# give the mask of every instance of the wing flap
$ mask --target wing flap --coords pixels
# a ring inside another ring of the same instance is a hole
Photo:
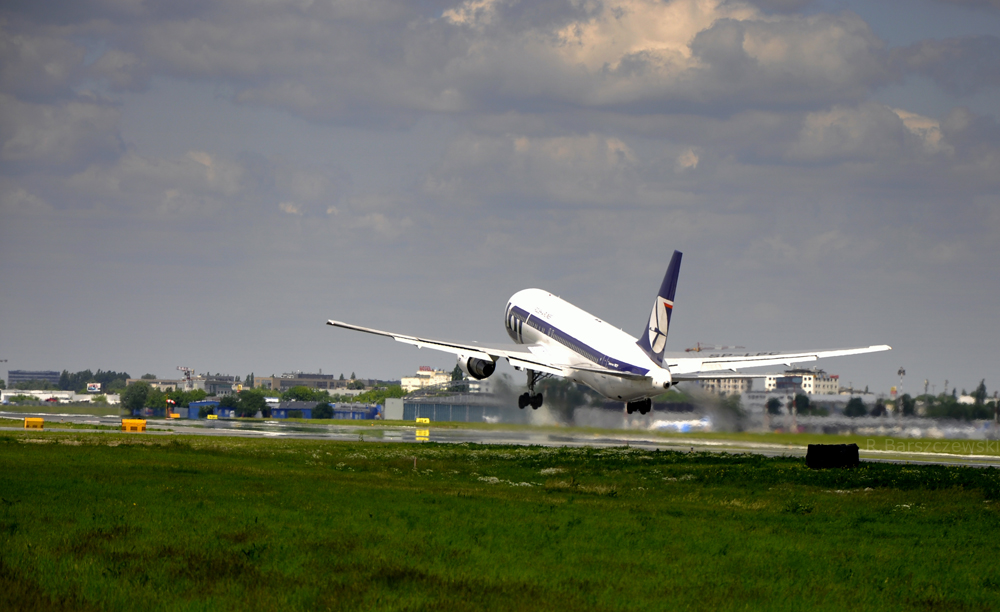
[[[640,380],[651,379],[646,375],[638,374],[631,372],[625,372],[603,368],[590,367],[577,365],[567,365],[565,369],[599,374],[629,380]]]
[[[565,376],[566,374],[562,368],[549,364],[542,363],[537,361],[526,359],[508,354],[505,356],[510,365],[518,369],[525,369],[537,371],[559,376]]]
[[[697,374],[682,374],[672,375],[672,380],[676,382],[725,379],[767,378],[768,374],[756,374],[734,373],[729,374],[711,373],[701,373]]]

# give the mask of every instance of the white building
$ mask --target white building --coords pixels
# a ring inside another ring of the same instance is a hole
[[[403,390],[408,393],[426,387],[436,385],[443,385],[451,381],[451,373],[444,370],[436,370],[428,366],[420,366],[415,376],[401,378],[401,385]]]
[[[94,397],[102,394],[78,394],[73,391],[55,390],[0,390],[0,403],[6,404],[13,400],[14,397],[19,395],[31,397],[38,401],[44,402],[54,398],[59,404],[80,403],[90,403]],[[107,394],[105,397],[108,404],[118,404],[120,400],[120,396],[116,394]]]
[[[718,394],[726,395],[731,394],[740,394],[752,390],[752,378],[714,378],[712,379],[702,379],[699,381],[701,385],[705,390]]]
[[[807,395],[834,395],[839,393],[839,375],[828,375],[825,371],[818,369],[790,369],[779,375],[767,375],[765,379],[765,391],[796,391],[800,390]]]

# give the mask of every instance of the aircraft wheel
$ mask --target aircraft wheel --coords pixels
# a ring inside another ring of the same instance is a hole
[[[542,406],[543,400],[543,395],[540,393],[531,397],[530,403],[533,409],[537,409]]]
[[[530,397],[528,393],[524,393],[518,397],[518,405],[520,409],[523,409],[530,404]]]

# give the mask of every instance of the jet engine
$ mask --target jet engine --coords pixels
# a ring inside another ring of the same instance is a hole
[[[660,368],[657,372],[651,372],[654,386],[665,390],[670,388],[672,384],[672,377],[668,368]]]
[[[496,368],[496,363],[491,360],[487,360],[476,358],[467,358],[464,356],[459,356],[458,361],[460,369],[467,375],[476,380],[481,380],[487,378],[492,375]]]

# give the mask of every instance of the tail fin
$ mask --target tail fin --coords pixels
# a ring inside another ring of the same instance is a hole
[[[681,252],[675,250],[665,275],[651,311],[647,327],[640,336],[637,343],[654,362],[661,365],[667,337],[682,256]]]

